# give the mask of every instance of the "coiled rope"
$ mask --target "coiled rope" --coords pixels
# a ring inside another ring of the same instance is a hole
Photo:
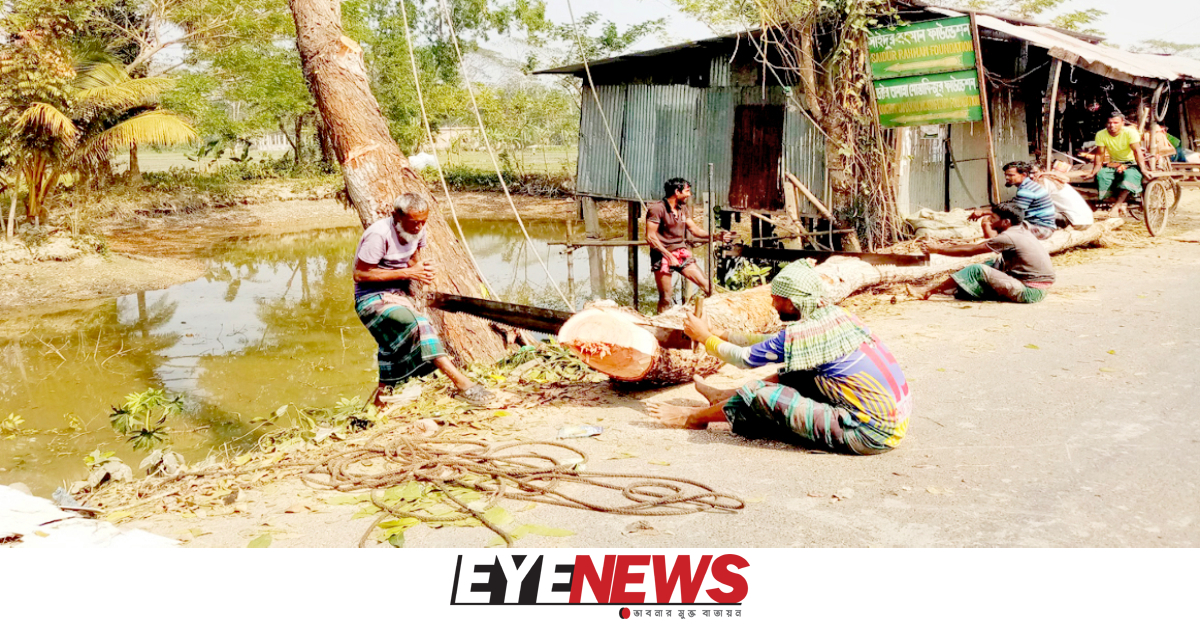
[[[472,518],[495,532],[512,548],[514,539],[510,534],[483,514],[503,498],[605,513],[644,516],[666,516],[708,512],[733,513],[746,507],[742,499],[686,478],[577,470],[588,461],[586,453],[574,447],[551,441],[526,441],[492,444],[480,441],[416,437],[393,433],[378,434],[360,447],[335,454],[313,465],[302,479],[308,483],[345,492],[371,490],[371,502],[382,511],[360,539],[359,546],[363,546],[376,526],[389,517],[414,519],[427,523],[449,522]],[[383,490],[410,482],[431,483],[456,512],[436,515],[387,503],[383,497]],[[453,495],[450,489],[458,487],[482,493],[482,503],[467,504]],[[582,497],[594,488],[619,493],[617,501]],[[621,485],[619,479],[633,480]]]

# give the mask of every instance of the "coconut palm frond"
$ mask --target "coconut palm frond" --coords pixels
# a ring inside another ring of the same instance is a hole
[[[106,54],[94,54],[85,59],[80,59],[75,62],[76,77],[73,81],[74,88],[82,90],[117,85],[131,80],[131,78],[125,71],[118,61]]]
[[[174,81],[164,78],[129,79],[121,83],[108,85],[99,85],[77,91],[74,95],[77,103],[76,109],[95,112],[101,110],[120,111],[144,104],[153,99],[172,86]]]
[[[118,124],[98,134],[89,141],[80,152],[79,159],[86,161],[96,161],[103,157],[111,155],[117,150],[126,149],[135,143],[140,146],[161,146],[182,144],[194,141],[199,137],[196,130],[182,118],[173,112],[165,110],[155,110],[142,113]]]
[[[56,107],[45,103],[36,102],[27,107],[17,121],[16,128],[22,132],[39,131],[45,133],[69,146],[73,146],[78,136],[78,130],[70,118]]]

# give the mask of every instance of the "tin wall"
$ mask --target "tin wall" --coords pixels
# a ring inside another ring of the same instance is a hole
[[[583,89],[577,181],[579,194],[603,198],[652,200],[661,196],[663,182],[678,175],[694,183],[698,197],[707,187],[707,163],[713,162],[714,189],[718,204],[727,206],[732,167],[734,112],[739,104],[770,104],[784,107],[788,99],[782,88],[740,87],[695,88],[682,85],[597,85],[600,106],[610,122],[615,142],[619,146],[629,174],[622,173],[590,88]],[[824,187],[824,138],[798,110],[785,110],[783,165],[819,195]]]

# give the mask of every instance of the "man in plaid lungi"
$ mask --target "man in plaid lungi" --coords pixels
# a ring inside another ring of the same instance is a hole
[[[416,194],[405,193],[394,201],[392,216],[378,221],[366,229],[357,247],[354,270],[356,313],[378,344],[379,385],[373,396],[375,406],[384,407],[386,390],[413,378],[440,370],[459,389],[461,398],[475,405],[486,405],[493,397],[492,393],[474,383],[454,365],[429,320],[423,315],[409,297],[411,282],[432,283],[435,274],[432,265],[418,259],[426,241],[425,226],[430,211],[424,199]]]

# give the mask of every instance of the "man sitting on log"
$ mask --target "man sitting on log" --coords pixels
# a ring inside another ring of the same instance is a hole
[[[731,390],[714,389],[696,377],[696,388],[712,405],[704,409],[649,403],[649,413],[668,427],[704,429],[708,423],[728,421],[734,432],[748,438],[769,438],[847,454],[871,455],[887,452],[895,447],[907,431],[912,402],[905,376],[886,346],[856,317],[823,297],[824,285],[809,260],[800,260],[787,265],[771,283],[772,304],[787,327],[775,334],[763,335],[721,331],[709,328],[703,320],[690,314],[684,331],[693,339],[704,344],[709,353],[743,369],[782,363],[781,373]]]
[[[672,280],[674,272],[678,272],[700,288],[707,295],[711,295],[711,289],[703,272],[699,269],[685,239],[688,233],[704,240],[710,236],[692,220],[687,202],[691,195],[691,184],[683,178],[673,178],[664,183],[664,197],[662,201],[647,204],[646,239],[650,247],[651,266],[659,293],[657,309],[660,314],[671,307]],[[721,239],[728,241],[731,234],[722,234]]]
[[[932,294],[954,291],[956,298],[967,300],[1001,300],[1019,303],[1034,303],[1042,300],[1056,277],[1049,253],[1027,228],[1020,209],[1015,203],[1006,202],[993,209],[991,216],[984,218],[983,229],[988,240],[976,243],[942,244],[925,244],[928,253],[952,256],[972,256],[998,252],[1000,257],[982,264],[973,264],[953,274],[945,281],[921,290],[909,290],[912,295],[927,300]]]
[[[484,405],[491,401],[493,394],[472,381],[455,366],[429,320],[421,314],[409,297],[411,282],[431,284],[435,273],[431,265],[418,259],[426,243],[425,224],[429,217],[429,207],[421,196],[405,192],[394,201],[392,216],[377,221],[366,229],[357,247],[353,277],[355,284],[355,305],[358,316],[377,342],[378,350],[379,384],[372,398],[377,408],[386,405],[384,398],[388,388],[397,386],[410,379],[440,370],[459,389],[461,398],[475,405]]]

